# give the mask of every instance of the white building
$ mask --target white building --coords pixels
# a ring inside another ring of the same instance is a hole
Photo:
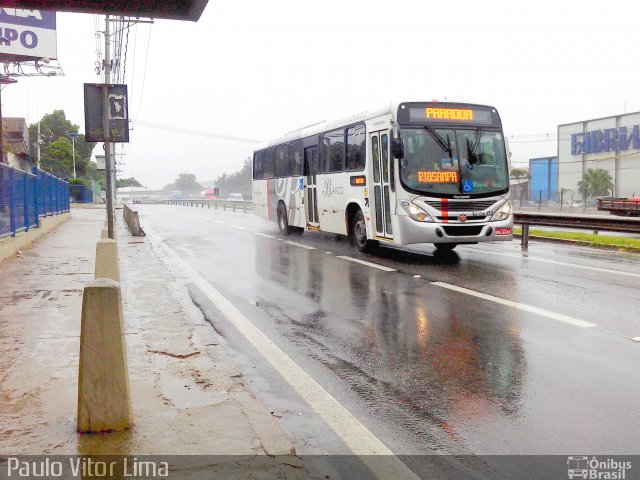
[[[578,191],[578,182],[589,168],[600,168],[608,171],[614,182],[614,195],[620,197],[629,197],[640,194],[640,111],[609,117],[582,121],[558,126],[558,190],[565,189]]]

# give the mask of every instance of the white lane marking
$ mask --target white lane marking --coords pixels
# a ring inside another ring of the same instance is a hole
[[[632,337],[631,340],[635,342],[640,342],[640,336],[636,337]]]
[[[595,324],[568,316],[560,314],[528,305],[479,292],[443,282],[431,282],[431,285],[437,286],[476,297],[521,310],[533,313],[552,319],[579,327],[584,328],[590,328],[595,326]]]
[[[284,242],[288,244],[310,250],[314,250],[317,248],[310,246],[306,245],[291,241],[286,241]]]
[[[418,476],[413,473],[404,463],[394,456],[393,452],[341,404],[276,345],[203,277],[185,262],[163,241],[157,241],[160,247],[183,271],[191,280],[238,330],[282,376],[323,420],[328,424],[354,454],[362,456],[362,460],[378,478],[383,479],[419,480]],[[387,460],[381,462],[375,458],[380,455],[390,456]]]
[[[395,269],[377,264],[359,259],[347,256],[341,256],[343,255],[335,257],[342,259],[354,262],[371,267],[379,269],[385,271],[389,272],[396,271],[396,269]]]
[[[264,237],[274,239],[277,237],[274,237],[274,236],[263,233],[256,232],[255,235],[263,236]]]
[[[476,247],[467,247],[467,249],[485,252],[494,255],[504,256],[513,258],[530,260],[562,266],[566,266],[576,268],[595,271],[605,273],[636,277],[640,278],[640,273],[627,272],[625,271],[609,269],[601,267],[589,266],[572,263],[546,259],[529,256],[524,256],[512,253],[496,252],[488,249],[484,249]]]
[[[218,220],[213,220],[214,223],[219,224],[224,224],[226,223]]]
[[[230,225],[234,228],[241,230],[247,230],[247,228],[241,226],[235,225]]]

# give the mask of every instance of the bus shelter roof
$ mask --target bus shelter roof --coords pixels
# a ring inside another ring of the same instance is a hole
[[[198,21],[209,0],[177,0],[173,1],[161,0],[138,0],[134,1],[128,0],[2,0],[2,8],[13,8],[99,14],[106,14],[120,16],[145,17],[163,19]]]

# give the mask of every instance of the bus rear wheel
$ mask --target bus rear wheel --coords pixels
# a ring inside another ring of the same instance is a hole
[[[357,210],[353,215],[351,221],[350,235],[354,244],[359,251],[366,252],[370,251],[376,246],[378,242],[369,240],[367,238],[366,225],[364,216],[361,210]]]
[[[289,226],[285,206],[281,203],[278,207],[277,214],[279,230],[284,235],[288,235],[292,233],[292,227]]]
[[[439,251],[446,252],[451,251],[456,248],[457,244],[455,243],[436,243],[438,244],[434,244],[436,249]]]

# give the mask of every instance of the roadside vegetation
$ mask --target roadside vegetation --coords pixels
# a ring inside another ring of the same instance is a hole
[[[634,238],[595,234],[587,232],[577,232],[555,231],[535,229],[529,228],[529,237],[539,237],[552,238],[561,240],[581,242],[593,246],[613,246],[623,248],[636,249],[640,249],[640,239]],[[514,227],[514,233],[519,236],[522,231],[521,227]]]

